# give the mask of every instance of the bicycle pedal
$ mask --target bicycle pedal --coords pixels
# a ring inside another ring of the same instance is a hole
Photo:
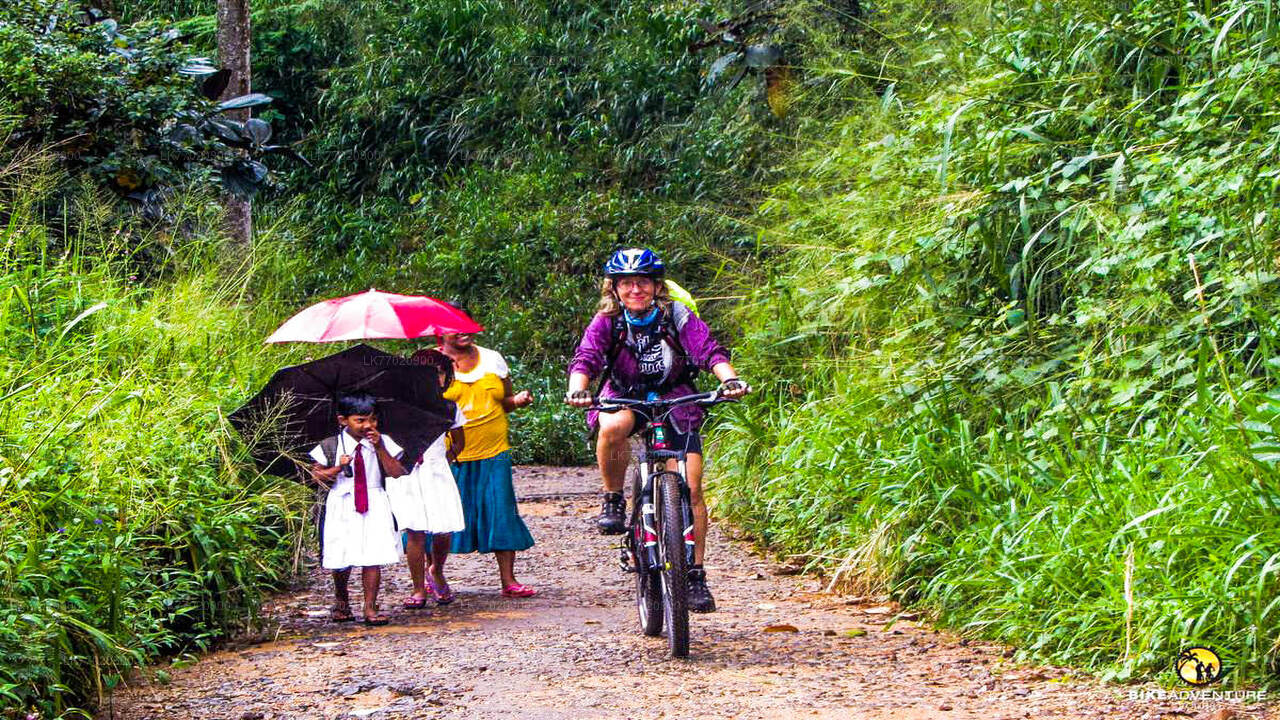
[[[615,548],[619,550],[618,565],[621,570],[628,573],[636,572],[631,554],[624,545],[620,545]]]

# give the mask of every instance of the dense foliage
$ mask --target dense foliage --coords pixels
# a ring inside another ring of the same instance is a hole
[[[303,503],[300,486],[257,475],[245,461],[223,413],[253,390],[248,380],[286,359],[259,342],[276,317],[241,303],[244,293],[272,292],[266,267],[286,276],[298,268],[283,256],[249,269],[222,264],[212,232],[175,250],[161,236],[113,213],[111,203],[84,190],[68,206],[69,224],[81,229],[74,238],[54,237],[41,214],[49,193],[65,185],[52,158],[38,154],[0,155],[0,200],[9,218],[0,228],[0,508],[0,707],[17,713],[33,707],[54,716],[108,691],[124,671],[164,654],[199,649],[226,632],[252,622],[264,591],[288,579],[297,562]],[[139,241],[160,246],[152,255],[170,258],[144,285],[135,274]],[[203,228],[216,221],[197,205],[184,216]]]
[[[58,159],[73,177],[82,173],[129,203],[151,222],[174,221],[164,202],[176,192],[216,183],[238,195],[251,196],[267,183],[269,171],[261,158],[274,152],[298,157],[288,146],[267,144],[273,134],[270,125],[259,118],[241,122],[224,117],[224,111],[265,105],[271,101],[266,95],[246,96],[215,103],[228,81],[206,58],[192,56],[178,28],[150,22],[124,27],[97,9],[67,0],[19,0],[0,7],[0,117],[5,118],[3,145],[8,148],[37,148]]]
[[[251,473],[222,418],[277,368],[315,349],[261,347],[260,338],[305,303],[366,288],[425,293],[464,302],[541,402],[512,426],[519,461],[586,461],[580,416],[558,404],[566,358],[595,301],[595,270],[618,243],[653,244],[698,297],[746,297],[738,304],[703,302],[760,393],[724,415],[714,447],[716,508],[783,551],[824,565],[843,583],[926,607],[940,621],[1121,678],[1159,675],[1182,645],[1205,642],[1224,654],[1233,682],[1263,682],[1280,632],[1276,327],[1277,58],[1272,7],[1246,0],[966,4],[925,2],[614,3],[489,0],[266,0],[254,3],[255,88],[273,99],[258,115],[314,163],[289,167],[289,195],[256,203],[257,242],[248,257],[227,256],[213,234],[218,208],[198,187],[216,166],[170,146],[183,112],[211,113],[200,80],[178,72],[194,56],[212,56],[215,25],[210,0],[130,2],[118,24],[93,15],[36,24],[56,3],[28,0],[0,9],[0,214],[0,365],[0,698],[54,715],[91,702],[123,670],[163,653],[184,652],[251,620],[257,597],[296,567],[306,498],[294,485]],[[135,182],[170,187],[161,224],[112,210]]]
[[[703,86],[706,59],[686,47],[706,34],[696,21],[713,11],[703,4],[578,2],[317,0],[302,4],[258,3],[255,18],[262,45],[258,50],[255,88],[275,96],[280,132],[299,141],[314,170],[299,169],[292,180],[305,196],[278,211],[310,244],[316,270],[299,279],[294,303],[369,287],[433,295],[458,300],[491,330],[481,339],[511,358],[518,385],[527,385],[544,400],[516,418],[517,460],[543,462],[586,461],[581,415],[557,403],[569,354],[595,303],[598,268],[620,242],[660,245],[680,279],[699,292],[755,244],[733,218],[752,182],[761,176],[776,123],[752,86],[736,94],[709,96]],[[182,25],[198,37],[211,37],[211,18],[196,18]]]
[[[1265,3],[1077,0],[1063,3],[1000,3],[985,12],[956,5],[943,15],[930,3],[902,2],[882,10],[860,52],[815,58],[808,72],[845,88],[854,108],[827,127],[807,129],[808,146],[756,214],[767,245],[788,249],[741,310],[747,334],[744,372],[763,381],[762,397],[727,425],[721,452],[720,507],[784,551],[825,563],[846,582],[931,608],[940,621],[1014,643],[1026,652],[1107,669],[1116,678],[1162,672],[1186,644],[1211,644],[1225,657],[1232,682],[1266,682],[1280,632],[1280,527],[1277,458],[1276,176],[1280,175],[1274,108],[1280,81],[1276,18]]]

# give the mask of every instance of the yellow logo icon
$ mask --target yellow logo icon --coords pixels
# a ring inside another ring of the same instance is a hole
[[[1178,656],[1175,669],[1179,677],[1188,684],[1194,686],[1203,686],[1211,684],[1221,677],[1223,669],[1219,656],[1211,649],[1201,646],[1194,646],[1182,650]]]

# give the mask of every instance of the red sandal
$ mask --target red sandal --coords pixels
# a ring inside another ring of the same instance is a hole
[[[536,595],[538,591],[532,587],[518,583],[514,583],[505,587],[501,590],[501,594],[506,597],[515,598],[527,598]]]

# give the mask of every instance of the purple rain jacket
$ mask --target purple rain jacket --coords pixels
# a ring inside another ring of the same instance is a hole
[[[701,370],[709,371],[716,364],[730,361],[730,354],[712,337],[710,329],[705,322],[679,302],[672,302],[672,321],[685,355],[676,354],[671,372],[671,377],[677,377],[687,362],[692,362]],[[581,372],[594,380],[605,370],[612,332],[612,318],[598,313],[587,326],[568,368],[568,373]],[[623,384],[635,384],[639,379],[639,366],[633,351],[624,343],[616,358],[612,372]],[[687,405],[675,409],[670,416],[678,432],[687,432],[699,429],[705,417],[705,410],[695,405]],[[697,392],[692,384],[687,382],[678,385],[663,395],[664,399]],[[620,396],[610,378],[601,389],[600,397],[607,398]],[[587,423],[594,428],[597,422],[597,411],[588,411]]]

